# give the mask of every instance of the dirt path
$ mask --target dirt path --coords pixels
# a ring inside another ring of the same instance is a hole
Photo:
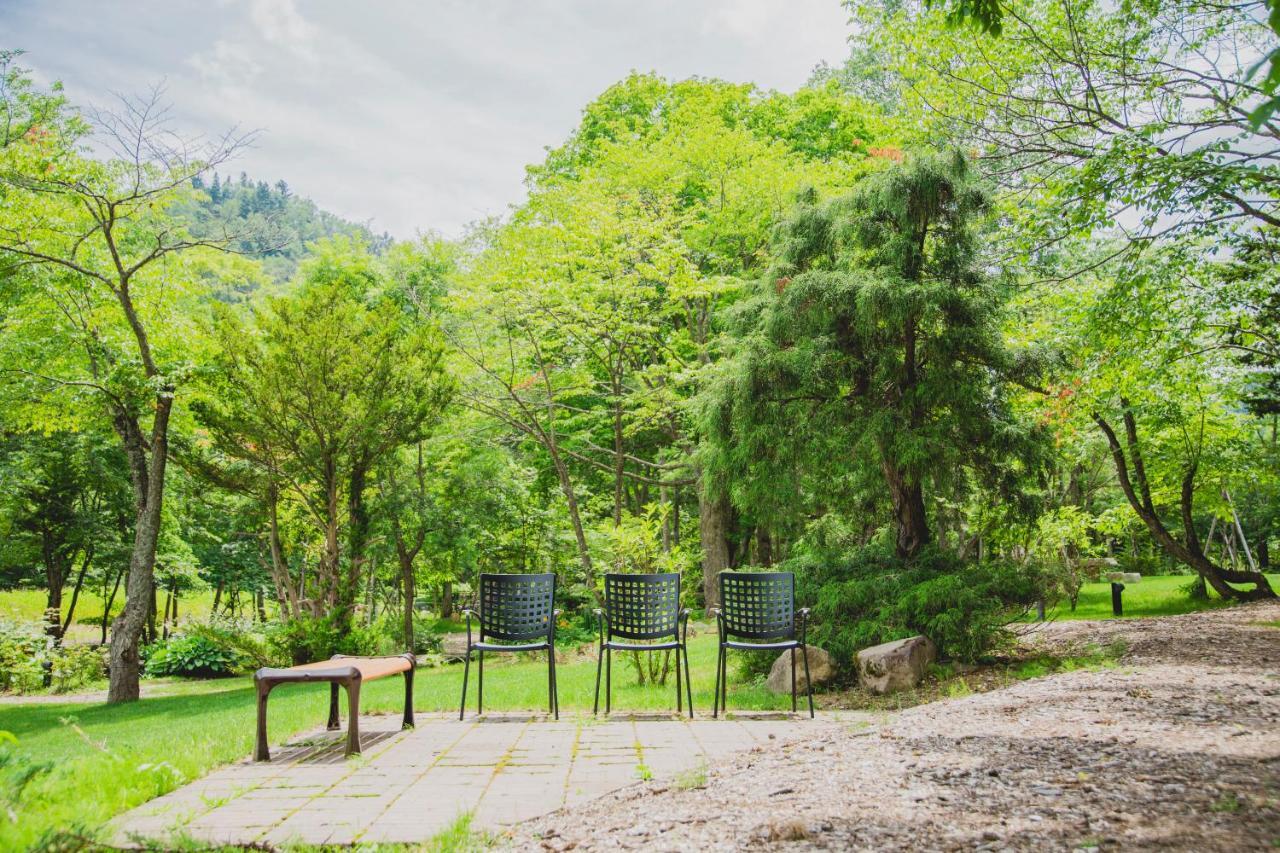
[[[758,748],[710,770],[704,787],[689,788],[701,780],[652,781],[525,825],[512,841],[517,849],[601,849],[714,850],[806,848],[897,850],[1103,849],[1266,850],[1280,843],[1280,628],[1280,604],[1269,603],[1160,619],[1051,625],[1033,640],[1054,645],[1122,639],[1129,647],[1118,668],[1058,674],[988,693],[912,708],[868,730],[836,725],[815,728],[805,740]]]

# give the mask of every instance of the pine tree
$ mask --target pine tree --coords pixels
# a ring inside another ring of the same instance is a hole
[[[736,353],[711,395],[708,423],[712,457],[738,482],[760,477],[784,481],[798,468],[808,472],[810,492],[847,474],[859,484],[880,481],[892,505],[896,552],[908,560],[932,539],[925,492],[963,488],[966,471],[976,472],[985,486],[1016,498],[1018,474],[1035,464],[1039,443],[1012,416],[1006,394],[1009,380],[1026,376],[1034,365],[1015,359],[1001,339],[1003,294],[980,260],[975,228],[988,207],[988,199],[971,178],[961,155],[916,156],[868,177],[848,196],[823,205],[810,195],[779,230],[775,264],[744,311]]]

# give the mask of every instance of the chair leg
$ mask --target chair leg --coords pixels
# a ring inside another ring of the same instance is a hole
[[[327,730],[331,731],[340,729],[339,698],[339,684],[335,682],[330,684],[330,702],[329,715],[326,727]]]
[[[811,720],[815,716],[813,699],[812,684],[810,678],[808,657],[807,654],[807,645],[802,647],[802,655],[804,662],[809,708]]]
[[[558,692],[558,680],[556,666],[554,646],[549,651],[551,658],[551,668],[550,672],[552,693],[553,713],[554,719],[558,721],[559,717]]]
[[[692,720],[694,713],[691,688],[691,679],[689,670],[688,649],[684,646],[683,653],[685,676],[685,688],[689,716]]]
[[[722,654],[721,671],[722,671],[721,684],[721,710],[727,717],[727,654],[728,648],[725,647]]]
[[[478,715],[482,713],[483,685],[484,663],[484,651],[478,652],[478,686],[477,711]]]
[[[548,670],[547,674],[548,680],[548,708],[549,712],[554,714],[555,710],[554,670],[554,650],[548,647]]]
[[[346,685],[349,718],[346,754],[348,756],[361,753],[361,748],[359,736],[359,711],[361,680],[355,679]]]
[[[464,678],[462,688],[462,696],[460,704],[459,718],[460,722],[464,719],[465,705],[470,663],[471,655],[471,650],[468,649],[464,658]]]
[[[796,650],[793,646],[790,651],[790,656],[792,713],[796,713],[797,709],[796,670]]]
[[[607,648],[605,652],[606,670],[606,689],[605,693],[606,701],[606,715],[611,714],[611,670],[612,650]]]
[[[604,645],[601,643],[598,653],[597,669],[595,683],[595,696],[593,708],[593,715],[598,714],[600,693],[600,688],[603,665]]]
[[[677,711],[678,715],[683,713],[682,677],[681,673],[680,664],[681,656],[679,646],[675,650],[676,695],[677,697]]]
[[[724,649],[722,645],[718,648],[715,675],[715,683],[713,695],[713,718],[717,718],[719,713],[720,682],[721,676],[721,664],[724,653]]]

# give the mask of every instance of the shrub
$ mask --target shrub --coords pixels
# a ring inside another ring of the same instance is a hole
[[[205,623],[187,623],[183,628],[184,635],[202,637],[219,646],[235,653],[246,667],[254,668],[285,665],[287,661],[263,636],[255,632],[253,621],[216,617]]]
[[[235,650],[207,636],[193,634],[177,636],[150,646],[147,651],[145,673],[149,676],[185,676],[201,678],[212,678],[232,675],[244,668],[244,660]]]
[[[20,693],[30,692],[42,688],[44,675],[43,664],[48,658],[47,638],[37,623],[22,623],[9,620],[0,620],[0,691]]]
[[[1013,638],[1007,624],[1043,595],[1043,574],[1033,568],[998,562],[973,563],[936,547],[925,549],[909,562],[869,548],[841,555],[801,554],[785,565],[798,573],[801,601],[812,604],[811,642],[829,650],[840,662],[849,663],[858,649],[921,633],[936,642],[942,655],[971,661],[1008,644]]]
[[[74,691],[106,677],[107,671],[105,656],[105,648],[85,645],[73,645],[55,649],[52,658],[52,687],[54,692],[61,693]]]
[[[371,655],[383,653],[387,644],[376,627],[343,625],[332,616],[319,617],[302,616],[279,623],[269,634],[268,643],[274,651],[294,664],[300,664],[328,659],[336,654],[359,655]]]

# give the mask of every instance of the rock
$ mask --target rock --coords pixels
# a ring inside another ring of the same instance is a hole
[[[820,648],[811,645],[807,648],[809,672],[813,684],[817,686],[828,682],[835,674],[834,660],[828,652]],[[784,651],[772,665],[765,687],[774,694],[791,694],[791,651]],[[805,680],[805,665],[801,651],[796,650],[796,687],[798,695],[807,692],[807,684]]]
[[[929,665],[936,660],[936,648],[932,641],[921,635],[875,646],[858,652],[856,658],[860,683],[867,689],[875,693],[884,694],[914,687],[923,679]]]

